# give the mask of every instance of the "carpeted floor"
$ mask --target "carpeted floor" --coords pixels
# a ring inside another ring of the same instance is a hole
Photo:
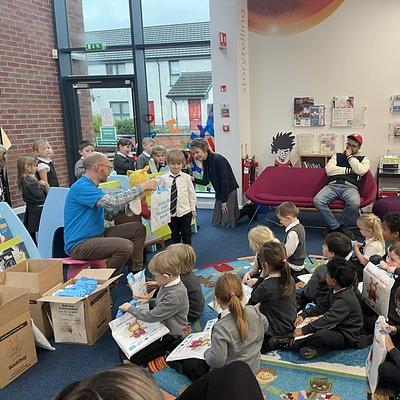
[[[62,388],[69,383],[120,363],[117,346],[108,331],[94,346],[59,344],[55,344],[56,351],[52,352],[38,350],[38,363],[9,385],[0,391],[0,400],[13,399],[24,400],[39,399],[43,400],[50,399]],[[212,210],[199,210],[197,219],[200,228],[197,234],[193,235],[193,245],[197,254],[197,265],[211,264],[217,260],[234,259],[250,254],[247,238],[248,227],[246,221],[241,222],[236,229],[222,229],[211,226]],[[307,228],[307,253],[312,254],[321,254],[321,249],[323,238],[321,229]],[[129,289],[122,282],[113,291],[114,308],[113,316],[118,305],[126,301],[129,297]],[[306,226],[317,225],[321,226],[321,220],[318,214],[308,212],[300,215],[301,220]],[[283,239],[284,228],[266,221],[264,215],[260,215],[257,221],[253,222],[252,226],[259,224],[268,224],[279,239]],[[276,220],[272,209],[268,213],[269,218]]]
[[[262,387],[265,398],[304,399],[366,399],[367,382],[364,365],[369,349],[357,350],[350,350],[334,352],[309,362],[300,359],[296,353],[284,351],[277,351],[262,356],[262,369],[260,373],[260,381],[262,382],[263,371],[267,371],[274,376],[273,382],[263,382]],[[207,304],[213,300],[213,286],[220,275],[227,271],[234,271],[242,275],[250,268],[249,257],[243,257],[238,259],[226,259],[219,262],[204,265],[196,270],[196,274],[200,279],[205,300]],[[168,368],[165,362],[158,360],[158,365],[151,365],[155,378],[160,386],[169,393],[176,395],[183,391],[190,382],[187,378]],[[216,317],[216,312],[207,305],[199,321],[195,323],[193,327],[195,331],[201,331],[208,320]],[[315,260],[307,260],[307,268],[311,270],[319,263]],[[311,386],[320,384],[321,388],[313,390]],[[330,397],[331,393],[337,397]]]

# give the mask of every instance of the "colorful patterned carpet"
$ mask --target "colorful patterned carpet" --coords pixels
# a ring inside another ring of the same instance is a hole
[[[291,399],[296,400],[311,399],[315,400],[330,399],[335,400],[344,399],[355,400],[367,398],[367,384],[364,365],[368,349],[362,350],[350,350],[332,353],[326,356],[319,358],[317,362],[307,362],[300,359],[296,353],[279,351],[262,356],[261,364],[262,368],[257,377],[260,383],[265,399]],[[195,271],[201,282],[206,305],[213,300],[213,290],[215,282],[222,273],[233,270],[240,274],[244,274],[250,267],[251,256],[237,259],[224,260],[217,263],[205,265]],[[149,369],[154,373],[154,377],[160,386],[166,391],[176,396],[184,390],[190,383],[189,379],[168,368],[164,358],[160,358],[149,364]],[[207,305],[199,321],[193,324],[193,331],[202,331],[207,321],[216,317],[216,312]],[[311,272],[321,261],[313,258],[306,260],[306,268]]]

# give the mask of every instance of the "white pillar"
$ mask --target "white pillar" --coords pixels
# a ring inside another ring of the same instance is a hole
[[[247,0],[210,0],[210,25],[211,45],[214,118],[216,152],[222,154],[229,160],[240,187],[239,192],[239,203],[242,199],[241,164],[241,149],[251,155],[250,138],[250,107],[249,84],[248,25]],[[226,33],[227,39],[227,48],[221,50],[219,35],[220,31]],[[225,104],[229,105],[229,118],[221,118],[221,107]],[[229,132],[223,132],[223,125],[229,125]],[[226,85],[226,92],[221,92],[221,85]]]

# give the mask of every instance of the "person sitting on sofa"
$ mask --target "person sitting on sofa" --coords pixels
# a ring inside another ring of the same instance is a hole
[[[352,237],[352,233],[347,227],[348,222],[358,209],[360,205],[360,199],[359,186],[361,181],[361,177],[369,171],[370,167],[370,162],[367,157],[360,154],[360,149],[362,145],[363,141],[362,135],[358,133],[353,133],[347,136],[347,142],[345,152],[334,154],[328,162],[325,168],[328,179],[328,184],[319,191],[314,199],[314,204],[324,219],[328,226],[328,233],[338,231]],[[328,205],[335,199],[339,199],[345,202],[345,207],[338,220],[333,214]]]

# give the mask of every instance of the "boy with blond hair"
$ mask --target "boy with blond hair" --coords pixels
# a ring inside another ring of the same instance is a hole
[[[145,365],[150,361],[165,354],[168,351],[172,351],[190,331],[187,317],[189,309],[189,302],[186,288],[182,282],[180,277],[181,267],[177,256],[171,251],[163,251],[156,254],[149,263],[148,269],[153,275],[155,281],[160,288],[155,299],[150,299],[150,294],[137,299],[149,302],[149,310],[133,306],[129,303],[122,304],[119,308],[124,312],[128,312],[138,319],[148,323],[160,322],[166,326],[171,332],[146,347],[131,357],[131,362],[140,365]]]

